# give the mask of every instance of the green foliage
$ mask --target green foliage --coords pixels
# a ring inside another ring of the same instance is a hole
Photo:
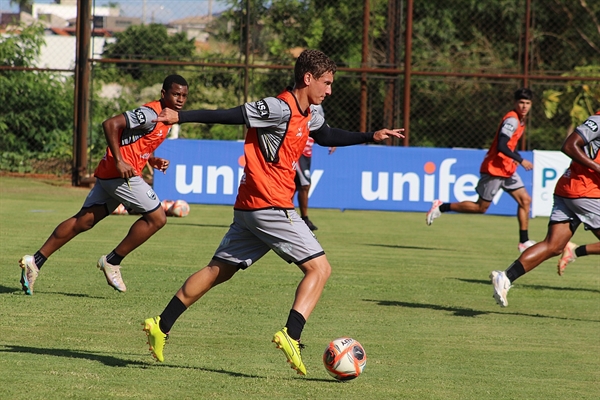
[[[2,156],[0,168],[4,170],[19,171],[29,171],[33,169],[31,160],[57,159],[67,161],[71,158],[73,115],[73,80],[62,75],[46,72],[0,71],[0,102],[5,110],[0,116],[0,152]],[[0,43],[0,57],[3,65],[29,67],[40,53],[40,47],[44,44],[42,27],[38,25],[23,27],[20,33],[14,32]]]
[[[106,44],[103,53],[103,57],[124,60],[173,60],[182,61],[191,60],[195,50],[194,39],[187,39],[185,33],[168,34],[166,26],[159,24],[150,24],[148,25],[131,25],[123,32],[115,33],[115,42]],[[177,67],[168,67],[157,65],[141,64],[133,62],[116,64],[121,75],[129,75],[135,80],[141,81],[142,85],[149,85],[164,79],[166,70],[176,71]]]

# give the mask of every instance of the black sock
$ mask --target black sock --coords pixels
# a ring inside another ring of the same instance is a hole
[[[41,269],[43,265],[47,260],[47,257],[46,257],[38,251],[33,255],[35,263],[39,270],[40,269]]]
[[[299,340],[306,321],[302,314],[291,308],[286,325],[288,335],[295,340]]]
[[[529,240],[528,234],[528,230],[519,230],[520,243],[524,243]]]
[[[110,254],[106,256],[106,260],[109,264],[116,265],[120,265],[124,257],[119,255],[113,250]]]
[[[441,213],[451,211],[450,208],[450,204],[452,203],[443,203],[443,204],[439,206],[439,209]]]
[[[575,254],[578,258],[579,257],[588,255],[586,248],[586,245],[584,245],[577,247],[575,250]]]
[[[519,260],[516,260],[510,265],[506,271],[505,271],[508,278],[511,282],[512,283],[513,282],[521,276],[525,274],[525,272],[524,268],[522,264]]]
[[[163,333],[168,333],[176,321],[187,308],[178,297],[174,296],[164,310],[160,316],[159,327]]]

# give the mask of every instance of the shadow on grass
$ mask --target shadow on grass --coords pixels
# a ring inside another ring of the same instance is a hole
[[[0,294],[13,293],[22,292],[22,289],[18,287],[9,287],[2,285],[0,285]]]
[[[1,352],[24,353],[42,355],[47,355],[61,357],[81,359],[85,359],[93,361],[97,361],[105,365],[115,367],[142,366],[146,366],[149,364],[138,361],[126,360],[107,355],[103,355],[95,353],[69,349],[59,349],[41,348],[10,345],[2,345],[6,348],[0,350]]]
[[[364,301],[377,303],[378,305],[385,306],[394,306],[418,309],[428,309],[438,311],[452,312],[455,316],[466,317],[475,317],[481,315],[492,315],[492,314],[520,316],[525,317],[542,318],[571,321],[594,322],[600,322],[600,321],[595,320],[572,318],[535,314],[530,314],[518,312],[510,312],[488,311],[477,310],[469,308],[457,307],[442,306],[434,304],[413,303],[397,301],[376,300],[364,299]]]
[[[600,290],[596,289],[566,287],[564,287],[541,285],[521,284],[517,283],[512,287],[520,287],[529,289],[542,290],[572,291],[581,292],[587,292],[596,293],[600,294]],[[490,280],[465,279],[463,278],[452,278],[459,281],[467,283],[483,284],[487,285],[491,285]]]
[[[425,250],[429,251],[433,250],[452,251],[457,251],[457,249],[451,248],[428,247],[416,246],[391,245],[383,244],[379,244],[367,243],[366,246],[379,247],[391,248],[396,249],[420,250]]]
[[[47,355],[52,356],[96,361],[110,367],[137,367],[146,368],[153,367],[168,368],[189,369],[215,373],[224,374],[234,377],[247,378],[266,378],[262,376],[220,369],[214,369],[198,367],[162,364],[151,362],[146,362],[123,359],[112,356],[78,350],[66,349],[60,349],[40,348],[23,346],[5,345],[0,345],[5,348],[0,348],[0,352],[21,353],[40,355],[46,356]],[[324,379],[310,379],[316,381],[332,382],[332,380]]]

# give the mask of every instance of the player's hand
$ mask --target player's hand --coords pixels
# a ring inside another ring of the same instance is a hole
[[[167,124],[175,124],[179,122],[179,115],[178,111],[173,110],[169,108],[164,108],[155,120],[151,121],[154,122],[161,122]]]
[[[337,147],[329,147],[328,154],[330,155],[334,153],[336,151]]]
[[[394,137],[401,139],[405,137],[402,133],[405,130],[402,128],[398,129],[382,129],[374,133],[374,137],[373,138],[375,142],[380,142],[389,138]]]
[[[157,157],[153,157],[148,160],[148,161],[151,167],[165,173],[168,168],[170,164],[169,160]]]
[[[136,176],[136,172],[134,168],[131,165],[124,161],[120,160],[121,161],[116,161],[116,167],[119,172],[121,178],[127,179]]]
[[[523,159],[521,163],[522,166],[528,171],[533,169],[533,164],[527,160]]]

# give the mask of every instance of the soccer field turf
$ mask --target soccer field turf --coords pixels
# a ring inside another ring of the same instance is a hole
[[[320,229],[316,232],[334,271],[303,333],[303,359],[309,372],[306,377],[296,376],[270,338],[285,322],[302,272],[271,253],[224,285],[217,287],[184,313],[175,325],[165,348],[165,363],[157,363],[151,358],[141,324],[145,318],[158,315],[187,277],[207,263],[232,220],[232,207],[193,205],[187,218],[169,218],[166,226],[124,260],[122,272],[129,291],[120,294],[109,287],[95,263],[114,248],[138,216],[111,216],[58,251],[44,264],[31,298],[20,291],[18,259],[37,251],[58,223],[77,212],[89,190],[38,180],[0,177],[0,378],[2,399],[98,399],[102,398],[187,399],[600,399],[600,258],[587,256],[568,266],[563,278],[556,275],[556,259],[551,259],[518,280],[508,294],[509,307],[500,309],[493,299],[488,275],[492,269],[505,269],[517,256],[518,225],[515,217],[445,214],[427,228],[424,214],[310,209],[310,217]],[[329,377],[320,360],[329,340],[349,335],[362,343],[369,358],[364,373],[358,379],[341,384]],[[540,241],[546,233],[547,218],[536,218],[530,222],[530,238]],[[581,244],[594,241],[594,236],[580,228],[573,241]]]

